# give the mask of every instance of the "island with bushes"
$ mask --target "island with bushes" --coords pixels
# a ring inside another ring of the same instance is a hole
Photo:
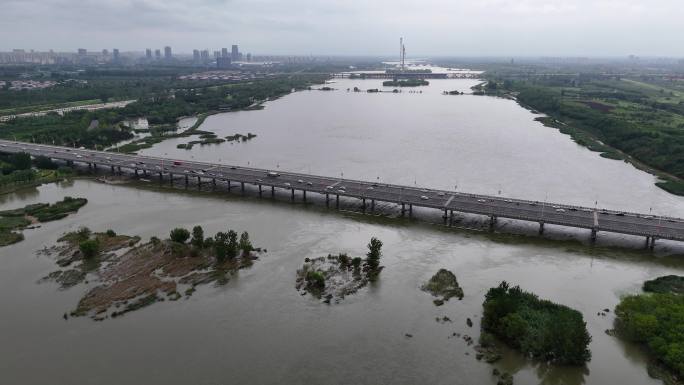
[[[295,288],[303,294],[309,293],[316,298],[322,299],[324,303],[338,302],[346,296],[355,293],[370,282],[377,280],[380,272],[383,268],[380,264],[382,242],[373,236],[367,246],[368,250],[365,259],[358,257],[350,257],[346,254],[330,255],[326,257],[306,258],[303,266],[297,272]]]
[[[588,348],[591,338],[588,332],[582,314],[578,311],[562,305],[538,298],[535,294],[523,291],[519,286],[511,287],[504,281],[498,287],[492,288],[487,292],[483,306],[482,331],[491,334],[511,347],[517,349],[527,356],[545,362],[563,365],[583,365],[591,359],[591,353]]]
[[[416,79],[398,80],[393,80],[383,81],[383,86],[388,87],[408,87],[429,86],[429,81],[422,79]]]
[[[444,269],[440,269],[427,283],[422,286],[422,290],[426,291],[436,297],[441,297],[443,298],[438,298],[433,301],[436,306],[440,306],[453,297],[457,297],[460,301],[464,295],[463,289],[459,285],[456,276],[451,271]]]
[[[239,270],[251,266],[263,251],[253,246],[247,232],[238,233],[232,230],[217,233],[212,237],[205,238],[202,226],[195,226],[192,231],[182,228],[176,228],[170,231],[169,238],[163,240],[153,236],[148,242],[140,244],[140,237],[119,235],[112,230],[96,234],[85,228],[64,235],[56,246],[42,251],[45,255],[57,256],[57,265],[62,269],[51,273],[41,281],[56,281],[64,289],[86,282],[93,286],[79,299],[76,309],[63,316],[89,316],[97,321],[113,317],[117,317],[160,301],[175,300],[192,295],[198,285],[213,283],[221,285],[229,281],[230,277]]]
[[[684,374],[684,277],[671,275],[644,282],[643,288],[646,293],[625,296],[615,308],[615,334],[620,337],[640,344],[646,348],[653,358],[648,368],[650,375],[663,380],[668,384],[680,384]]]
[[[52,221],[61,219],[72,213],[76,212],[87,203],[87,199],[83,198],[75,198],[67,196],[61,201],[52,204],[44,203],[31,204],[20,208],[10,210],[0,211],[0,246],[5,246],[19,242],[25,238],[20,230],[33,226],[39,226],[39,223]]]

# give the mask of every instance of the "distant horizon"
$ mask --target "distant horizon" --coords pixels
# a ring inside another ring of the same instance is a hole
[[[3,5],[3,22],[0,26],[0,51],[10,51],[14,48],[70,52],[80,47],[121,48],[136,51],[169,45],[182,52],[211,47],[224,47],[237,43],[244,51],[258,55],[266,51],[273,55],[315,55],[398,56],[399,37],[404,37],[408,56],[517,57],[618,57],[632,55],[643,57],[684,57],[684,26],[680,0],[658,0],[650,2],[638,0],[482,0],[477,2],[461,0],[425,0],[421,2],[378,0],[371,2],[355,0],[291,0],[287,2],[275,0],[250,1],[246,0],[112,0],[105,2],[94,0],[6,0]]]

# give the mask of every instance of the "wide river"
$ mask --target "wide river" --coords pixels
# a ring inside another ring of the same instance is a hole
[[[24,232],[26,240],[0,250],[0,384],[495,384],[492,367],[513,373],[517,384],[660,384],[646,374],[647,359],[639,348],[604,334],[613,324],[612,310],[622,295],[639,292],[643,280],[666,274],[684,274],[684,261],[671,254],[683,251],[677,243],[659,242],[655,253],[640,250],[644,239],[600,234],[597,246],[587,245],[588,233],[548,226],[547,237],[576,239],[547,241],[444,228],[427,213],[417,213],[426,220],[402,220],[290,203],[287,197],[273,201],[230,194],[107,185],[84,179],[0,196],[0,210],[62,199],[65,195],[86,197],[90,202],[75,215]],[[331,84],[335,91],[301,91],[264,104],[266,109],[211,115],[200,128],[220,135],[257,133],[252,141],[177,149],[188,137],[161,143],[143,153],[191,159],[465,191],[678,216],[684,216],[684,200],[654,187],[654,177],[620,161],[606,159],[575,144],[570,138],[533,120],[536,116],[510,100],[472,95],[444,96],[442,90],[468,91],[476,80],[431,80],[430,86],[398,93],[348,93],[347,88],[382,88],[379,80],[341,80]],[[35,252],[54,243],[61,234],[84,225],[99,232],[111,228],[120,233],[166,237],[170,227],[198,225],[210,234],[230,228],[249,231],[255,245],[269,249],[252,268],[241,271],[225,286],[201,286],[191,298],[159,303],[116,319],[96,322],[86,317],[62,319],[62,314],[74,309],[88,285],[64,290],[37,280],[58,268],[53,259]],[[583,312],[592,339],[592,361],[584,368],[557,367],[534,363],[509,350],[494,366],[475,360],[475,351],[462,338],[449,338],[454,332],[477,337],[484,293],[504,280]],[[335,305],[326,305],[294,290],[295,273],[305,258],[343,252],[361,256],[371,235],[384,241],[380,281]],[[419,287],[441,267],[455,272],[466,296],[437,308]],[[535,231],[504,221],[499,226]],[[453,323],[437,323],[434,318],[448,316]],[[604,308],[612,309],[608,316],[596,315]],[[465,324],[468,317],[474,321],[472,329]]]

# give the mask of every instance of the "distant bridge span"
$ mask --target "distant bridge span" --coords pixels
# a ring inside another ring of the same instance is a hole
[[[123,169],[132,173],[158,176],[159,180],[182,181],[187,185],[191,179],[213,183],[220,181],[231,187],[231,183],[238,183],[244,193],[245,184],[257,186],[260,197],[268,187],[274,196],[276,188],[291,191],[291,199],[295,200],[295,191],[300,191],[304,201],[309,193],[325,194],[327,206],[332,200],[338,208],[340,197],[351,197],[361,200],[363,209],[374,210],[376,201],[400,205],[402,215],[412,212],[413,207],[424,207],[443,211],[444,224],[453,224],[454,211],[489,216],[493,225],[498,217],[539,223],[540,235],[544,230],[544,224],[550,224],[589,229],[593,241],[599,231],[633,235],[646,237],[646,244],[653,249],[656,239],[684,241],[684,219],[560,204],[533,201],[425,188],[278,171],[276,177],[271,170],[184,160],[178,160],[139,155],[69,148],[65,147],[0,140],[0,152],[11,153],[25,152],[33,156],[43,156],[72,164],[76,162],[92,167],[107,167],[114,173],[121,173]]]

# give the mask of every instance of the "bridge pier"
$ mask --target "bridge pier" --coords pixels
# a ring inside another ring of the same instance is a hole
[[[146,176],[147,176],[147,172],[144,168],[143,170],[143,175]]]
[[[119,176],[120,175],[122,174],[121,167],[122,166],[117,166]]]
[[[271,186],[271,195],[273,199],[274,197],[275,192],[275,187],[273,186]]]
[[[93,167],[96,171],[97,169],[97,164],[95,163],[93,163]]]
[[[197,176],[197,180],[198,190],[201,186],[201,177],[199,176]]]
[[[293,188],[291,188],[291,201],[293,201],[294,203],[295,197],[295,189]]]
[[[216,178],[212,178],[212,181],[213,187],[216,187]]]
[[[336,208],[339,209],[339,194],[337,194],[336,197]]]
[[[445,207],[444,212],[442,217],[443,219],[444,225],[447,225],[448,215],[448,211]]]
[[[173,186],[174,181],[174,177],[172,173],[169,173],[169,177],[170,185]]]
[[[306,195],[307,191],[306,190],[302,190],[303,192],[303,201],[306,202],[306,198],[307,200]]]
[[[163,181],[163,177],[162,172],[159,172],[158,174],[159,178],[160,183],[161,182]]]
[[[258,186],[259,194],[259,196],[262,197],[262,186],[260,183]]]
[[[405,205],[402,201],[401,206],[401,216],[403,217],[405,213]]]
[[[649,245],[650,250],[654,250],[656,238],[654,235],[652,238],[651,236],[651,238],[650,247]]]
[[[366,208],[366,199],[364,198],[362,198],[362,210],[365,214]]]
[[[113,166],[111,166],[111,174],[115,174],[115,167]]]
[[[493,231],[496,223],[497,217],[493,215],[489,217],[491,218],[490,219],[489,226],[490,231]]]
[[[241,193],[244,194],[244,182],[241,182]]]
[[[539,235],[542,235],[544,232],[544,223],[545,222],[541,221],[539,223]]]
[[[185,176],[185,187],[187,188],[189,184],[189,178],[187,174]]]
[[[137,167],[134,171],[135,176],[138,177],[139,176]]]
[[[650,246],[650,236],[646,236],[645,243],[645,247],[647,250]]]
[[[409,217],[412,217],[412,204],[409,204]]]
[[[231,189],[231,182],[229,179],[227,182],[228,188],[229,193]]]
[[[375,206],[375,201],[373,198],[371,201],[371,212],[374,212]]]
[[[591,231],[590,239],[592,243],[595,243],[597,238],[597,231],[599,231],[595,228],[594,227]]]
[[[449,217],[449,222],[448,226],[451,227],[453,226],[453,222],[454,212],[453,210],[450,210]]]

